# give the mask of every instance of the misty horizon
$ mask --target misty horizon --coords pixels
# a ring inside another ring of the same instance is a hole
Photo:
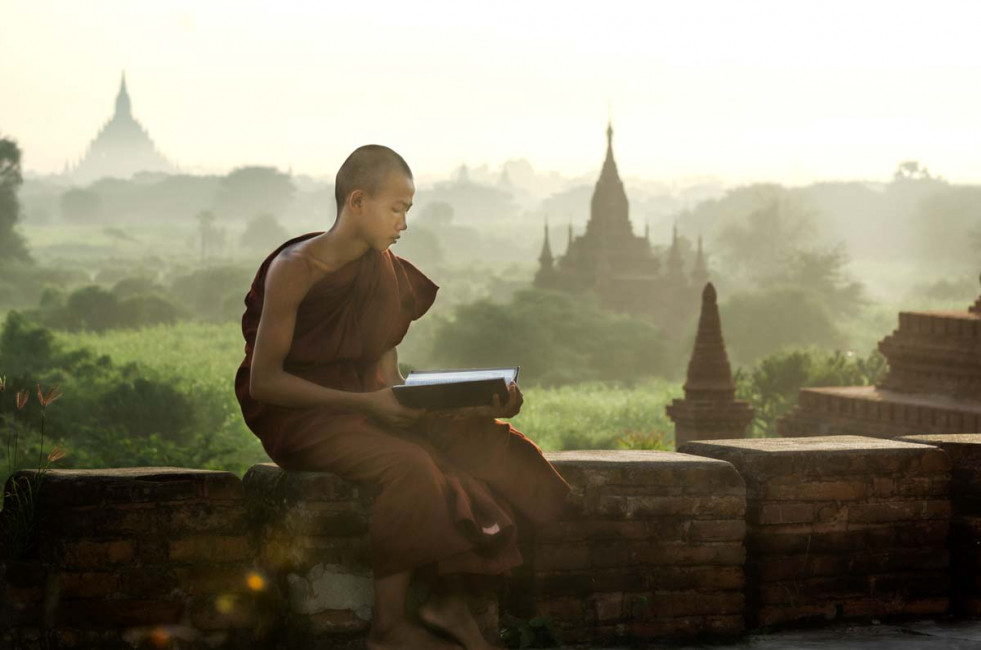
[[[460,165],[498,167],[513,157],[528,159],[536,169],[575,178],[592,176],[602,159],[603,129],[612,114],[624,177],[674,182],[694,178],[717,179],[726,186],[767,181],[793,185],[832,180],[886,180],[899,162],[916,159],[950,182],[978,182],[981,96],[968,79],[981,62],[970,32],[980,9],[964,3],[942,3],[923,13],[921,5],[886,3],[838,4],[804,7],[757,1],[733,6],[709,2],[676,7],[613,5],[564,13],[561,5],[539,5],[512,21],[515,6],[477,15],[437,3],[372,11],[297,3],[285,7],[179,3],[137,9],[114,1],[77,7],[7,6],[0,33],[9,50],[0,73],[8,100],[0,105],[2,132],[21,143],[25,169],[42,174],[56,173],[81,155],[109,114],[121,71],[126,70],[136,113],[166,157],[188,172],[220,173],[245,164],[263,164],[315,177],[330,176],[350,150],[366,142],[384,143],[403,153],[423,179],[445,177]],[[113,38],[90,39],[92,33],[112,34]]]

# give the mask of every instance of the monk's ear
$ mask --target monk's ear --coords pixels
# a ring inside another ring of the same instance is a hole
[[[358,189],[352,191],[348,198],[348,209],[355,212],[360,212],[364,205],[366,194],[364,190]]]

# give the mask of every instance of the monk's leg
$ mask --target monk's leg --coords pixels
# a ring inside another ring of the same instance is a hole
[[[459,649],[457,645],[439,640],[411,621],[406,615],[406,594],[411,580],[412,572],[407,571],[378,578],[374,581],[375,599],[374,614],[366,645],[368,650],[413,649],[418,648],[446,650]]]
[[[413,623],[405,614],[406,593],[414,567],[431,563],[445,556],[464,552],[473,545],[454,528],[448,512],[446,479],[436,465],[428,445],[391,434],[359,419],[352,418],[342,422],[309,423],[308,435],[294,437],[290,449],[274,459],[285,469],[328,471],[348,480],[371,484],[381,488],[372,505],[371,533],[375,575],[375,607],[372,628],[369,638],[372,650],[400,647],[409,648],[442,648],[448,645]],[[458,634],[470,636],[465,625]]]
[[[450,574],[440,576],[433,582],[430,598],[420,607],[419,616],[424,623],[440,630],[454,638],[468,650],[488,650],[494,647],[485,640],[469,608],[467,591],[462,576]]]

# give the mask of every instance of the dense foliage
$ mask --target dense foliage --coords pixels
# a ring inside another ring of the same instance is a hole
[[[646,322],[601,310],[593,296],[577,296],[537,290],[526,290],[517,293],[511,301],[504,304],[481,300],[458,307],[453,319],[442,322],[434,335],[435,345],[431,353],[433,361],[447,367],[472,367],[520,364],[522,380],[527,384],[555,385],[600,380],[632,381],[657,376],[667,371],[663,337],[658,329]]]

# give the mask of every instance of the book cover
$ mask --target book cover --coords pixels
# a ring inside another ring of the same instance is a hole
[[[517,381],[519,366],[511,367],[474,369],[413,371],[406,377],[405,384],[392,387],[396,397],[403,405],[414,408],[437,409],[446,409],[476,406],[491,406],[494,394],[498,395],[502,401],[506,401],[508,397],[507,386],[513,381]]]

